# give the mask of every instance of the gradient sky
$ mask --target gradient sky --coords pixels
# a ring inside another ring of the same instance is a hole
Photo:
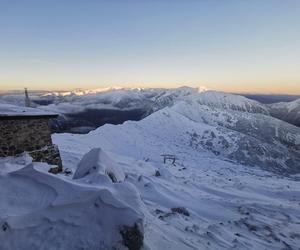
[[[138,87],[174,87],[183,85],[200,86],[232,92],[281,93],[300,94],[300,0],[140,0],[52,0],[46,1],[18,0],[0,0],[0,90],[19,89],[25,86],[32,89],[54,89],[95,88],[111,86]]]

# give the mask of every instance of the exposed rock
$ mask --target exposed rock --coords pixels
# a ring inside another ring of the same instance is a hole
[[[9,228],[9,226],[7,222],[4,222],[1,227],[3,231],[7,231]]]
[[[123,244],[130,250],[138,250],[142,248],[143,244],[143,234],[136,223],[132,227],[128,226],[124,226],[120,231],[120,233],[123,239]]]
[[[157,177],[161,176],[160,172],[157,170],[155,172],[155,176]]]
[[[48,172],[53,174],[57,174],[61,172],[62,172],[62,168],[58,167],[52,167],[54,168],[50,168]]]
[[[68,176],[72,174],[73,172],[68,168],[67,168],[62,172],[67,176]]]
[[[175,208],[171,208],[171,210],[172,212],[182,214],[186,216],[190,216],[190,214],[187,210],[186,208],[182,207],[177,207]]]

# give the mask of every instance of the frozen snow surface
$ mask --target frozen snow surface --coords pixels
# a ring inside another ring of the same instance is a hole
[[[268,109],[258,103],[239,96],[210,91],[201,92],[183,88],[180,93],[164,93],[159,97],[157,107],[165,106],[139,122],[128,121],[121,125],[105,125],[85,135],[65,134],[53,134],[53,141],[59,146],[64,167],[72,171],[71,175],[60,174],[54,175],[47,173],[47,165],[34,163],[27,157],[1,159],[0,164],[0,224],[0,249],[126,249],[119,228],[136,224],[144,234],[144,249],[295,249],[299,249],[300,243],[300,160],[300,128],[270,116]],[[171,154],[176,156],[175,165],[168,161],[164,164],[161,154]]]
[[[0,249],[17,250],[79,249],[128,249],[124,246],[120,232],[125,226],[130,227],[136,225],[143,233],[143,213],[141,209],[143,205],[139,194],[134,186],[128,182],[118,183],[113,184],[107,176],[100,173],[94,173],[81,179],[71,180],[62,175],[56,176],[47,172],[48,168],[47,164],[37,163],[32,164],[28,159],[8,159],[1,159],[0,186],[0,196],[1,200],[0,209]]]

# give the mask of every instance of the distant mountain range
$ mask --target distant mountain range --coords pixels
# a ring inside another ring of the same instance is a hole
[[[169,107],[182,100],[187,100],[192,96],[201,93],[201,98],[197,99],[199,104],[214,104],[214,107],[254,113],[260,113],[272,116],[300,127],[300,98],[291,102],[283,102],[267,104],[271,100],[286,100],[295,99],[297,96],[290,96],[282,95],[278,96],[270,95],[246,95],[247,97],[239,95],[231,95],[219,92],[215,91],[201,91],[197,88],[183,87],[174,89],[143,89],[109,88],[94,90],[77,90],[69,92],[32,92],[31,95],[32,102],[38,107],[59,113],[60,115],[59,119],[53,123],[52,127],[54,132],[86,133],[94,129],[107,123],[118,124],[125,122],[127,120],[140,120],[156,111],[166,107]],[[23,105],[24,101],[23,93],[14,92],[0,95],[0,102],[8,103],[18,105]],[[255,100],[262,100],[264,103]]]
[[[300,95],[293,95],[275,94],[243,94],[241,93],[240,95],[244,96],[247,98],[255,100],[265,104],[269,104],[281,102],[291,102],[297,99],[300,99]]]

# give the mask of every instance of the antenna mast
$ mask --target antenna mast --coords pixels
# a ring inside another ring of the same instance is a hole
[[[25,107],[31,107],[31,101],[30,101],[27,88],[25,88]]]

